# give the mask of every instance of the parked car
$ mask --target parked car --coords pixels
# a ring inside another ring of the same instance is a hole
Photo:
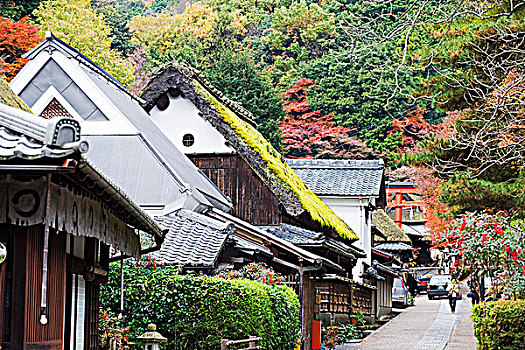
[[[405,307],[408,305],[408,301],[409,293],[405,283],[402,278],[394,278],[392,292],[392,303],[396,305],[401,305],[399,306]]]
[[[433,275],[430,279],[428,283],[427,289],[427,293],[429,300],[431,300],[437,297],[445,297],[449,295],[447,289],[448,285],[452,282],[452,277],[449,275]]]
[[[421,269],[416,272],[417,274],[417,278],[416,276],[418,290],[421,292],[426,292],[428,283],[431,277],[436,274],[439,274],[439,269],[437,268],[429,268],[427,269]]]

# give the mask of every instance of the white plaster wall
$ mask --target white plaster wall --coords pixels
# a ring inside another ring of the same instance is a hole
[[[369,211],[369,217],[366,219],[366,208],[370,201],[368,198],[361,199],[345,197],[333,197],[319,196],[356,234],[360,239],[352,244],[364,250],[367,256],[363,259],[358,259],[357,263],[352,271],[353,279],[359,281],[363,281],[360,277],[364,272],[362,268],[363,262],[367,263],[369,266],[371,263],[371,247],[372,243],[371,230],[371,214]],[[372,200],[373,205],[376,200]]]
[[[234,151],[232,147],[226,144],[226,139],[209,123],[204,118],[198,115],[199,111],[196,107],[190,100],[180,97],[173,97],[168,95],[170,100],[169,106],[161,112],[156,105],[151,111],[150,114],[152,118],[161,128],[174,145],[182,152],[188,154],[219,153],[233,153]],[[192,134],[195,140],[194,144],[189,147],[184,146],[182,142],[184,134]]]

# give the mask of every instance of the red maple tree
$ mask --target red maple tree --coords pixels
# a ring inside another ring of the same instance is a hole
[[[43,40],[38,34],[39,29],[27,22],[28,17],[24,17],[20,21],[15,22],[0,16],[0,74],[6,81],[11,81],[25,64],[28,60],[22,58],[22,55],[31,49]]]
[[[420,152],[421,150],[417,144],[424,139],[424,137],[438,130],[437,126],[429,124],[425,119],[424,116],[427,110],[418,105],[417,108],[408,112],[409,116],[402,119],[394,119],[392,122],[392,128],[389,134],[396,132],[399,132],[402,136],[403,140],[401,146],[398,150],[400,154],[407,152]]]
[[[284,118],[279,124],[284,154],[291,158],[343,158],[362,159],[377,158],[381,156],[379,153],[369,148],[362,142],[348,135],[353,129],[338,125],[332,113],[324,115],[319,111],[310,111],[310,104],[307,100],[308,93],[307,89],[315,84],[313,80],[302,78],[295,82],[294,87],[279,96],[284,104],[283,108],[287,113]]]

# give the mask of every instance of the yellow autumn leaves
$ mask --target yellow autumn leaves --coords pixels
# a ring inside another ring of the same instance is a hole
[[[111,30],[104,21],[104,16],[95,12],[90,6],[90,0],[48,0],[41,3],[38,8],[33,12],[39,25],[42,29],[42,33],[49,30],[57,37],[78,50],[84,55],[100,66],[124,85],[129,86],[134,80],[133,74],[134,68],[130,62],[121,57],[119,53],[111,48],[112,37]]]
[[[129,26],[133,33],[133,42],[143,45],[146,51],[155,51],[162,56],[172,47],[177,38],[184,36],[192,35],[201,40],[205,40],[210,37],[216,25],[218,18],[218,12],[197,1],[192,7],[188,5],[183,13],[174,15],[164,12],[159,13],[154,16],[136,16],[131,19]]]

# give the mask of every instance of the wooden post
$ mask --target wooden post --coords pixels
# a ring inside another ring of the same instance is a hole
[[[228,341],[230,340],[226,339],[221,339],[221,350],[229,350]]]
[[[402,227],[403,217],[403,209],[402,205],[403,201],[403,195],[400,191],[399,193],[396,193],[395,200],[395,222],[400,228]]]

